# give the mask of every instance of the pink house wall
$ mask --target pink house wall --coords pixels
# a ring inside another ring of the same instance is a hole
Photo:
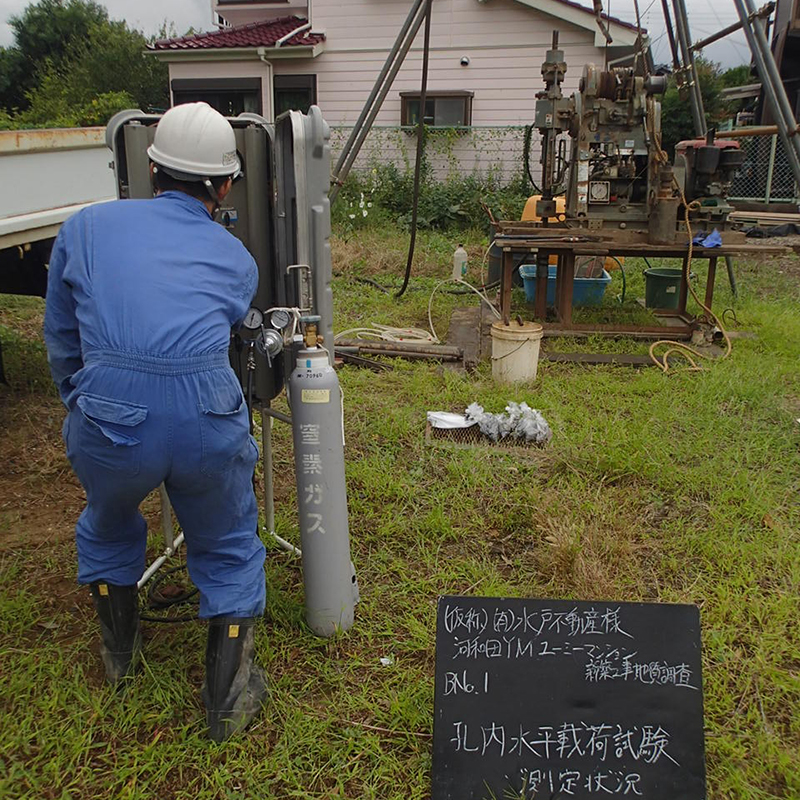
[[[536,93],[542,89],[541,64],[551,43],[553,30],[557,28],[568,67],[563,91],[568,94],[577,89],[584,63],[604,63],[605,51],[595,45],[595,32],[511,0],[436,0],[433,6],[428,92],[439,90],[468,90],[474,92],[471,124],[478,129],[528,125],[533,119]],[[299,58],[287,51],[265,53],[266,63],[255,56],[246,60],[220,61],[216,52],[214,58],[170,63],[170,78],[261,77],[264,117],[273,119],[272,75],[317,75],[317,102],[329,124],[336,129],[332,141],[335,153],[357,118],[412,3],[407,0],[310,0],[312,30],[327,34],[322,52],[315,58]],[[461,170],[469,171],[499,167],[506,177],[517,173],[521,160],[521,135],[518,129],[497,135],[489,142],[465,141],[454,148]],[[421,29],[376,119],[376,127],[398,126],[401,121],[401,91],[419,91],[422,55],[422,33]],[[413,136],[395,136],[391,145],[376,135],[368,143],[355,166],[367,167],[376,158],[401,163],[413,157]],[[273,4],[235,9],[225,6],[215,8],[235,24],[286,15],[289,5]],[[442,175],[454,167],[451,157],[433,166]],[[533,153],[534,170],[538,154],[538,142]],[[465,55],[470,65],[460,65]]]
[[[542,87],[540,68],[555,28],[560,31],[560,45],[565,51],[568,65],[565,92],[576,90],[584,62],[603,62],[603,50],[594,46],[594,33],[509,0],[492,0],[484,4],[473,0],[438,0],[433,6],[429,91],[440,89],[470,90],[474,92],[472,124],[480,127],[525,124],[532,120],[536,92]],[[273,60],[274,74],[317,74],[318,102],[330,124],[354,124],[411,4],[397,0],[344,0],[338,3],[315,0],[312,6],[312,29],[326,32],[325,50],[318,58],[305,60]],[[422,34],[420,30],[375,123],[394,126],[400,123],[400,91],[420,89]],[[463,55],[470,59],[469,67],[460,66]]]

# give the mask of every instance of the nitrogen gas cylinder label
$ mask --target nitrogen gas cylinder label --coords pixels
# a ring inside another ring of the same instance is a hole
[[[301,393],[301,401],[304,403],[330,403],[330,389],[303,389]]]

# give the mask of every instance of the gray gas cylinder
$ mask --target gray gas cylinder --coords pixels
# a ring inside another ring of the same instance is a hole
[[[342,403],[338,379],[325,350],[317,346],[298,350],[296,365],[289,379],[289,394],[292,417],[295,464],[307,623],[316,634],[327,637],[352,626],[354,616],[354,605],[358,600],[358,587],[350,553],[343,438]]]

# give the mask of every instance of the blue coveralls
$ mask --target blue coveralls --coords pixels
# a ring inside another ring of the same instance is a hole
[[[264,547],[257,534],[257,506],[251,479],[259,451],[249,431],[248,414],[241,387],[228,359],[230,331],[242,321],[257,288],[257,266],[243,244],[213,221],[201,201],[173,190],[150,200],[124,200],[95,205],[76,214],[61,227],[50,261],[44,331],[51,371],[68,411],[63,431],[67,455],[87,494],[87,504],[77,523],[78,581],[133,585],[145,569],[146,524],[138,508],[145,496],[163,481],[185,536],[189,574],[200,591],[200,617],[231,615],[249,617],[262,614],[265,600]]]

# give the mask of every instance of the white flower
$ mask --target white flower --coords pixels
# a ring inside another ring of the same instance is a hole
[[[352,213],[348,215],[349,219],[355,219],[356,214]]]
[[[368,202],[367,204],[367,208],[371,208],[373,207],[373,203],[372,202]]]
[[[362,214],[363,217],[367,217],[368,215],[368,211],[365,209],[363,209]]]

